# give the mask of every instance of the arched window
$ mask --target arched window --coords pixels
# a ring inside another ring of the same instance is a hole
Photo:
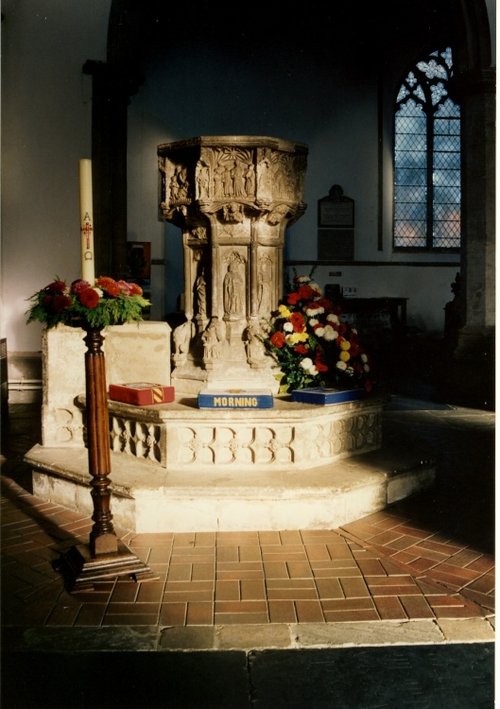
[[[413,66],[400,86],[395,104],[394,123],[394,249],[435,250],[459,249],[461,240],[461,159],[460,136],[460,106],[451,98],[449,84],[453,73],[452,52],[449,47],[442,51],[434,51]]]

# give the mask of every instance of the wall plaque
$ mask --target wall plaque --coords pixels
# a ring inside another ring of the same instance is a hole
[[[329,195],[318,200],[318,227],[335,227],[354,228],[354,200],[344,195],[342,187],[338,185],[333,185],[329,191]]]

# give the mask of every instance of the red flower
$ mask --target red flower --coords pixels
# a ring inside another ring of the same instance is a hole
[[[112,277],[102,276],[96,280],[96,285],[106,292],[110,297],[116,297],[121,294],[120,287],[116,281]]]
[[[60,293],[64,293],[66,287],[66,283],[60,280],[56,280],[49,284],[44,290],[48,293],[55,295]]]
[[[85,307],[92,309],[96,308],[99,302],[100,298],[98,293],[95,289],[91,288],[87,288],[82,291],[78,294],[79,302]]]
[[[298,354],[307,354],[309,353],[309,349],[306,345],[302,344],[297,344],[293,349],[294,352]]]
[[[319,352],[315,355],[314,363],[318,372],[327,372],[328,370],[328,366],[324,363],[323,359],[322,354],[323,353]]]
[[[305,328],[305,323],[304,318],[301,313],[295,311],[291,313],[290,320],[293,326],[294,332],[303,332]]]
[[[289,293],[287,296],[287,303],[290,305],[295,305],[299,300],[299,294],[296,290],[296,292]]]
[[[283,348],[285,346],[286,342],[283,332],[279,331],[275,332],[271,336],[270,340],[273,346],[279,349]]]

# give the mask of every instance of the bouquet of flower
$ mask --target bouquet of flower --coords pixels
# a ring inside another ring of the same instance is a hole
[[[293,287],[273,314],[265,344],[268,350],[278,363],[282,373],[281,386],[288,390],[319,386],[342,388],[363,387],[368,393],[372,388],[370,358],[361,345],[356,329],[342,320],[341,310],[324,297],[318,284],[309,276],[294,276]]]
[[[150,301],[144,298],[142,288],[135,283],[130,283],[101,275],[93,284],[81,279],[75,280],[68,286],[65,281],[58,278],[41,290],[32,295],[29,299],[31,306],[27,313],[27,323],[38,321],[46,323],[47,327],[52,327],[60,323],[84,327],[99,328],[141,320],[143,309],[150,305]]]

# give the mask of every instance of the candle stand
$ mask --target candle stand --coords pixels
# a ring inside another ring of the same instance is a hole
[[[87,438],[89,472],[92,477],[91,483],[91,494],[93,502],[93,526],[90,533],[88,545],[80,544],[72,547],[55,562],[54,568],[62,573],[65,578],[67,590],[74,591],[93,589],[95,582],[125,576],[134,581],[158,578],[145,563],[129,550],[127,546],[118,538],[113,528],[110,501],[111,496],[109,475],[111,471],[110,440],[105,365],[105,358],[102,348],[103,341],[102,328],[94,328],[87,326],[84,341],[86,345],[85,359]]]

